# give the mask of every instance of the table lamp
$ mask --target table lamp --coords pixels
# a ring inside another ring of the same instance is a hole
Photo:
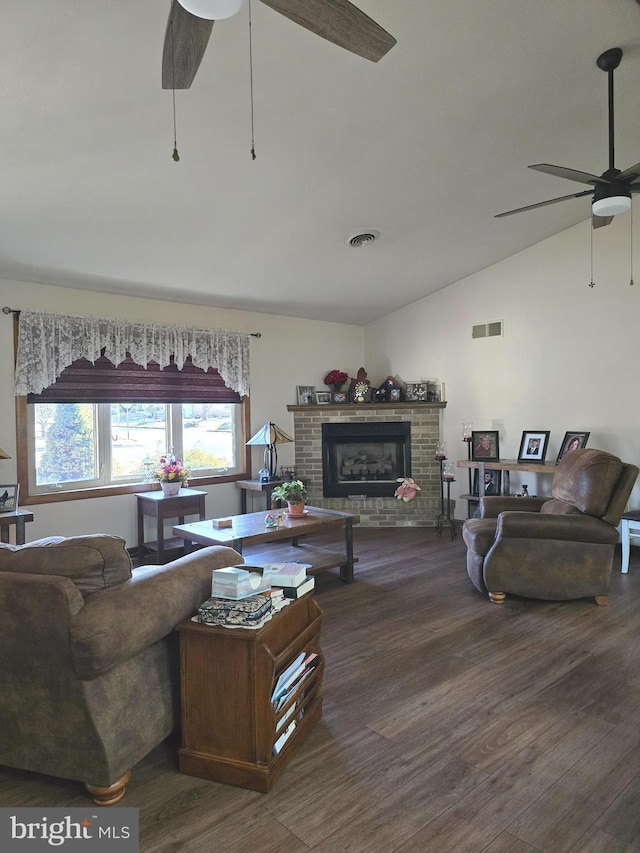
[[[246,444],[249,446],[264,446],[264,470],[266,474],[261,472],[260,481],[266,482],[278,479],[277,476],[277,452],[276,445],[280,443],[290,442],[295,441],[275,424],[269,421],[254,434]]]

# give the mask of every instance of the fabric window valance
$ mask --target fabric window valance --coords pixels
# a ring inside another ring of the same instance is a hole
[[[15,393],[19,396],[35,394],[54,384],[65,368],[82,359],[94,363],[103,356],[117,366],[128,359],[143,367],[153,363],[162,369],[172,364],[180,371],[187,361],[203,371],[216,369],[226,386],[242,396],[249,395],[250,334],[236,331],[195,329],[181,326],[130,322],[109,318],[93,318],[22,310],[20,314],[15,379]]]

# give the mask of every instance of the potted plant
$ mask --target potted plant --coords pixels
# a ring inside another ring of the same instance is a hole
[[[272,492],[272,499],[286,501],[288,505],[288,514],[294,517],[304,515],[305,509],[305,504],[308,497],[308,492],[303,482],[299,480],[292,480],[283,483],[275,487]]]
[[[177,458],[171,451],[160,458],[153,476],[155,480],[159,482],[163,491],[166,496],[177,495],[182,486],[187,484],[188,474],[181,459]]]

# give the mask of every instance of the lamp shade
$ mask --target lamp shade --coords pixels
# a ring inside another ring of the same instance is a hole
[[[238,12],[243,3],[243,0],[179,0],[180,5],[187,11],[197,17],[209,20],[219,20],[231,17]]]
[[[295,440],[272,422],[268,422],[257,431],[247,443],[247,445],[256,446],[266,446],[281,443],[293,442]]]
[[[246,444],[253,446],[264,446],[264,467],[268,472],[269,481],[277,479],[276,475],[277,469],[277,452],[276,445],[279,443],[285,443],[295,441],[291,437],[272,422],[267,422],[264,426],[259,429]]]
[[[11,459],[12,457],[10,455],[0,448],[0,459]]]

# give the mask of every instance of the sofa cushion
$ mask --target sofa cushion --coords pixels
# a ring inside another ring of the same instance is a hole
[[[96,534],[73,537],[48,537],[19,546],[0,543],[0,571],[61,576],[71,580],[84,597],[101,590],[118,585],[131,578],[131,560],[125,546],[125,540],[117,535]]]

